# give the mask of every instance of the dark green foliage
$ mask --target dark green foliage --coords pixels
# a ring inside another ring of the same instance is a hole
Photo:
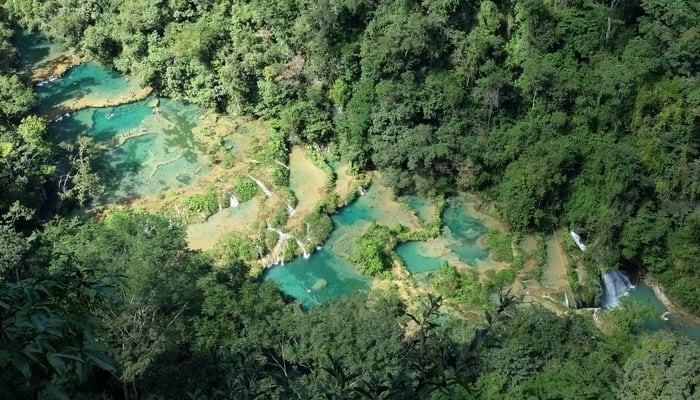
[[[234,194],[240,202],[244,202],[250,200],[257,194],[259,189],[256,183],[251,179],[245,176],[237,175],[234,179],[233,186],[232,191],[233,189]]]
[[[49,34],[157,89],[160,93],[233,113],[252,113],[269,121],[274,136],[264,154],[285,164],[288,142],[305,142],[322,150],[326,145],[352,165],[353,171],[378,167],[398,190],[435,194],[462,189],[477,190],[495,198],[504,219],[517,231],[548,230],[554,226],[573,226],[588,239],[590,263],[604,269],[630,262],[654,271],[676,299],[696,310],[697,271],[667,260],[685,245],[677,241],[700,194],[700,178],[697,111],[700,101],[697,72],[700,68],[700,8],[692,1],[591,2],[551,2],[519,0],[512,3],[447,1],[428,3],[396,1],[379,2],[328,0],[317,3],[300,1],[203,3],[171,2],[144,5],[132,0],[78,3],[64,0],[42,6],[26,0],[11,0],[3,7],[17,20],[30,27],[42,26]],[[2,75],[6,93],[4,118],[16,121],[33,103],[30,94],[12,75]],[[284,167],[274,167],[271,181],[281,186],[289,179]],[[6,153],[16,145],[3,138],[0,149]]]
[[[485,291],[476,274],[472,271],[459,272],[445,261],[439,273],[432,283],[438,292],[446,297],[455,301],[456,303],[471,306],[480,306],[486,304],[488,294]]]
[[[578,316],[560,317],[540,307],[528,307],[509,312],[507,318],[502,318],[500,323],[494,325],[479,350],[480,377],[475,387],[481,398],[527,398],[531,397],[550,399],[612,399],[616,396],[610,390],[615,381],[617,373],[611,361],[616,352],[604,342],[599,341],[601,335],[590,325]]]
[[[697,342],[682,336],[666,332],[649,335],[641,339],[640,347],[636,349],[624,364],[621,384],[616,392],[619,399],[692,399],[698,396],[700,384],[700,348]]]
[[[116,370],[115,362],[107,355],[108,347],[99,336],[100,320],[92,316],[107,310],[119,300],[109,279],[98,279],[96,270],[80,265],[79,260],[63,257],[53,265],[54,272],[42,278],[31,278],[12,283],[3,283],[0,287],[0,373],[0,394],[7,399],[35,397],[39,392],[43,396],[53,393],[63,393],[56,388],[85,381],[91,372],[93,366],[110,371]]]
[[[290,143],[309,143],[332,188],[334,173],[317,150],[328,149],[350,163],[354,173],[378,167],[397,189],[444,195],[463,189],[478,190],[493,199],[511,228],[524,232],[569,225],[582,235],[589,247],[583,260],[598,269],[626,263],[649,269],[673,297],[696,314],[700,309],[698,255],[700,180],[698,113],[700,106],[700,9],[694,0],[621,2],[515,0],[511,2],[322,0],[318,1],[52,1],[6,0],[0,7],[0,206],[2,249],[0,379],[3,398],[49,396],[53,387],[83,397],[144,398],[447,398],[516,399],[691,398],[697,395],[697,344],[673,336],[644,338],[639,351],[634,333],[642,314],[631,309],[615,322],[620,329],[607,339],[578,316],[558,316],[534,307],[511,310],[515,298],[503,289],[514,279],[514,270],[503,270],[482,284],[472,272],[459,273],[447,264],[432,282],[450,305],[486,306],[489,293],[500,293],[496,313],[486,313],[486,328],[468,329],[455,316],[443,323],[440,298],[428,298],[419,311],[406,316],[395,298],[356,296],[304,313],[273,285],[249,279],[244,262],[256,257],[253,238],[232,239],[225,255],[232,265],[214,270],[207,256],[186,249],[184,230],[159,216],[136,212],[116,212],[101,222],[56,221],[30,236],[47,198],[58,192],[65,205],[83,204],[96,195],[97,182],[90,170],[90,147],[81,142],[67,152],[67,163],[56,163],[39,118],[26,117],[37,102],[29,86],[19,78],[5,13],[24,26],[40,28],[56,39],[155,88],[158,93],[222,111],[252,114],[270,121],[272,139],[259,155],[274,168],[270,182],[283,187],[288,182],[287,157]],[[409,238],[405,230],[373,226],[359,239],[352,258],[370,274],[383,274],[391,265],[391,249],[397,238]],[[332,230],[333,200],[307,218],[306,239],[318,243]],[[104,307],[100,299],[110,292],[97,277],[122,274],[125,284],[117,289],[124,301]],[[250,178],[238,176],[232,189],[241,202],[251,199],[260,190]],[[89,364],[112,371],[107,352],[117,363],[112,377],[100,375],[80,386],[79,380],[99,373]],[[192,199],[192,210],[211,212],[212,199]],[[538,266],[547,260],[541,239]],[[289,216],[281,209],[275,224]],[[278,234],[265,231],[273,244]],[[291,206],[294,197],[281,190]],[[430,236],[440,224],[430,224]]]
[[[351,254],[350,259],[361,273],[371,276],[377,276],[391,268],[392,260],[390,253],[395,243],[395,240],[390,229],[373,223],[356,241]]]

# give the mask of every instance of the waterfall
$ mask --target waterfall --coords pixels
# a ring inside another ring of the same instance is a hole
[[[292,237],[290,234],[282,232],[282,231],[271,226],[270,222],[268,220],[267,222],[267,228],[269,231],[273,231],[277,233],[279,237],[279,239],[284,240],[288,239]]]
[[[307,260],[310,256],[310,254],[305,247],[302,242],[298,239],[293,237],[291,234],[282,232],[281,230],[274,228],[267,220],[267,228],[269,231],[273,231],[277,233],[279,238],[278,245],[283,241],[289,239],[294,239],[297,244],[303,253],[303,257]],[[282,263],[284,262],[282,259]]]
[[[288,170],[290,170],[290,167],[283,163],[275,159],[273,159],[274,162],[287,169]]]
[[[266,197],[270,197],[272,196],[272,192],[269,190],[267,188],[264,184],[264,183],[256,179],[249,174],[248,173],[247,177],[254,181],[263,192]]]
[[[565,291],[564,300],[564,304],[566,308],[570,308],[569,299],[568,300],[568,295]]]
[[[307,259],[311,256],[310,255],[306,249],[303,244],[299,239],[295,239],[296,242],[303,252],[303,256],[306,260]]]
[[[615,307],[618,303],[619,297],[627,294],[628,290],[634,287],[625,273],[619,270],[614,270],[606,273],[602,276],[603,290],[603,296],[601,302],[601,307],[608,308]]]
[[[587,247],[586,246],[582,241],[580,236],[575,232],[573,230],[569,232],[572,238],[581,251],[585,251]]]
[[[358,185],[358,191],[361,196],[364,196],[366,193],[365,189],[360,185],[359,187]]]
[[[235,208],[239,206],[240,204],[238,200],[234,194],[230,193],[229,194],[230,206],[231,208]]]
[[[288,212],[290,216],[292,216],[294,215],[296,211],[294,207],[293,207],[288,203],[286,203],[286,207]]]

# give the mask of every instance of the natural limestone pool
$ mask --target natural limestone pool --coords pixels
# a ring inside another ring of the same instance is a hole
[[[80,62],[70,67],[65,74],[36,82],[40,112],[51,119],[49,133],[53,141],[74,142],[80,134],[91,137],[102,151],[96,162],[105,190],[96,205],[118,204],[141,198],[156,199],[166,193],[178,192],[194,185],[212,171],[201,136],[196,133],[205,119],[204,112],[197,107],[150,95],[123,76],[97,64]],[[334,230],[321,249],[314,251],[309,259],[301,258],[266,269],[263,277],[278,282],[285,293],[294,297],[307,307],[358,291],[369,291],[373,281],[361,275],[347,259],[357,239],[371,223],[392,226],[400,224],[413,230],[422,228],[422,224],[433,218],[434,205],[428,200],[413,196],[400,203],[389,188],[379,178],[356,200],[332,215]],[[444,258],[476,268],[487,260],[489,253],[479,245],[479,239],[486,231],[483,222],[471,216],[464,198],[451,198],[443,215],[444,225],[440,237],[434,241],[405,243],[397,247],[396,251],[413,274],[438,270]],[[204,221],[190,224],[188,231],[190,245],[194,248],[212,249],[217,239],[233,231],[245,234],[257,225],[251,219],[265,218],[262,213],[274,203],[275,193],[272,200],[262,198],[235,208],[225,208]],[[312,163],[301,149],[295,148],[290,155],[290,189],[298,195],[297,214],[290,217],[291,224],[300,223],[302,216],[313,211],[324,195],[325,174]],[[48,63],[47,59],[58,54],[65,55],[45,41],[37,39],[25,49],[27,65]],[[232,167],[245,171],[261,162],[256,155],[239,151],[235,141],[229,136],[223,139],[224,148],[242,165]],[[347,176],[341,174],[336,187],[357,187]],[[247,148],[258,139],[248,139]]]
[[[203,153],[203,146],[194,136],[193,131],[202,114],[197,108],[165,99],[150,97],[144,100],[119,106],[99,108],[85,108],[66,116],[50,125],[50,131],[54,139],[72,141],[80,134],[90,136],[105,149],[97,161],[103,177],[106,190],[99,203],[117,203],[136,198],[155,195],[165,191],[180,189],[194,183],[198,177],[205,175],[210,170]]]

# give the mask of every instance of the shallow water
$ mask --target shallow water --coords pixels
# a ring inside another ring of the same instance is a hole
[[[49,114],[60,105],[73,102],[80,102],[87,105],[102,104],[106,102],[117,102],[122,101],[139,87],[131,83],[123,76],[105,67],[91,63],[85,63],[71,68],[59,79],[52,81],[46,82],[36,88],[39,99],[39,113],[44,114]]]
[[[214,248],[219,241],[228,234],[232,232],[237,232],[244,233],[253,230],[255,224],[259,222],[260,205],[255,199],[247,202],[241,203],[238,207],[230,208],[225,208],[207,218],[205,222],[191,224],[187,227],[188,243],[189,247],[193,249],[200,249],[205,250]]]
[[[398,245],[395,249],[396,252],[403,261],[409,271],[413,274],[419,274],[438,270],[442,267],[443,260],[442,258],[431,256],[430,251],[426,242],[406,242]]]
[[[410,206],[412,210],[414,210],[416,214],[421,221],[428,222],[432,221],[434,218],[435,207],[433,203],[428,199],[418,196],[407,196],[400,199],[404,202]]]
[[[159,99],[157,108],[155,99],[151,98],[122,106],[102,108],[87,108],[76,112],[50,125],[50,131],[55,140],[73,141],[80,133],[91,137],[107,149],[96,162],[106,187],[105,193],[97,204],[116,203],[131,199],[159,194],[165,191],[178,189],[191,185],[211,169],[204,161],[203,147],[196,139],[192,131],[199,121],[202,112],[195,107],[181,104],[167,99]]]
[[[37,32],[30,32],[26,30],[20,30],[16,30],[12,39],[14,45],[19,52],[20,63],[20,67],[24,68],[40,64],[57,56],[66,50],[63,46],[49,41],[45,36]]]
[[[308,307],[326,302],[330,299],[348,295],[358,291],[368,291],[372,283],[371,279],[360,274],[351,263],[339,255],[349,256],[355,240],[366,226],[373,220],[377,210],[371,202],[372,197],[363,196],[356,201],[342,209],[336,214],[332,216],[335,228],[321,250],[314,252],[309,259],[298,258],[284,265],[278,265],[267,269],[264,274],[264,279],[270,279],[278,283],[285,293],[297,299],[304,307]]]
[[[478,266],[482,262],[487,260],[489,256],[489,252],[478,243],[479,239],[488,231],[482,220],[476,218],[470,214],[468,209],[467,200],[460,198],[454,198],[449,200],[448,205],[443,214],[443,221],[444,225],[442,235],[450,240],[449,249],[453,251],[461,261],[474,267]]]
[[[284,265],[273,266],[265,271],[265,279],[271,279],[279,283],[285,293],[298,299],[304,307],[322,303],[332,298],[348,295],[359,290],[368,291],[372,284],[372,279],[361,275],[347,259],[351,253],[356,240],[372,222],[389,226],[399,224],[416,227],[418,222],[412,213],[402,208],[398,202],[394,201],[391,190],[378,179],[367,191],[365,195],[359,197],[352,203],[342,208],[331,217],[334,224],[334,229],[322,249],[313,253],[309,259],[299,258]],[[325,280],[328,284],[321,288]]]
[[[542,272],[541,282],[545,287],[558,288],[563,288],[568,287],[567,271],[568,265],[568,260],[560,247],[558,242],[554,235],[550,235],[545,238],[545,243],[547,254],[547,264],[543,267]],[[560,239],[561,236],[561,232],[556,233]]]
[[[630,290],[628,295],[630,299],[649,305],[653,308],[656,313],[656,318],[646,321],[644,325],[645,329],[654,330],[669,329],[675,331],[684,333],[691,337],[700,338],[700,325],[694,323],[682,317],[675,314],[670,314],[667,322],[660,317],[667,309],[663,304],[656,296],[652,288],[642,283],[638,283],[634,288]]]
[[[488,231],[483,221],[474,217],[469,211],[469,201],[463,197],[450,198],[442,216],[444,224],[440,236],[436,239],[425,242],[409,242],[398,245],[395,250],[404,263],[409,272],[416,274],[439,270],[445,260],[453,264],[464,264],[474,267],[480,267],[489,257],[489,252],[479,243],[479,239]],[[429,212],[433,212],[429,201],[411,195],[405,200],[423,220]]]
[[[306,308],[311,306],[325,303],[330,299],[349,295],[358,291],[368,291],[371,286],[371,279],[364,277],[355,270],[354,266],[344,259],[338,256],[331,250],[325,248],[316,252],[308,259],[300,258],[289,263],[268,268],[265,273],[265,280],[270,279],[278,283],[285,293],[295,298]],[[328,246],[332,246],[333,239],[330,237]]]

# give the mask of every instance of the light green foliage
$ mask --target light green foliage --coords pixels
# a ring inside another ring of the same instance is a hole
[[[487,299],[487,295],[476,274],[470,270],[465,273],[459,272],[445,261],[442,266],[439,272],[432,282],[436,290],[443,295],[456,303],[471,306],[481,306],[486,304]]]
[[[36,104],[36,97],[31,89],[23,84],[15,74],[9,76],[0,74],[0,119],[7,122],[14,121],[18,119],[32,109]]]
[[[390,253],[394,243],[393,242],[391,232],[389,228],[375,224],[373,224],[357,239],[351,255],[350,259],[361,273],[371,276],[377,276],[391,268],[392,259]]]
[[[259,189],[256,183],[249,178],[241,175],[237,175],[234,179],[232,189],[234,194],[240,202],[244,202],[251,199],[258,193]]]
[[[221,258],[228,262],[244,263],[248,263],[257,259],[259,256],[254,243],[250,238],[249,238],[236,233],[229,235],[216,246]]]
[[[317,208],[315,211],[307,216],[304,221],[304,231],[298,235],[306,239],[306,241],[315,246],[322,244],[330,234],[333,228],[333,223],[328,215]]]
[[[486,275],[488,280],[485,285],[485,289],[489,294],[494,293],[498,293],[504,290],[510,286],[515,281],[517,273],[514,269],[509,268],[494,272],[493,270],[487,271]]]
[[[493,230],[488,232],[485,238],[485,244],[490,251],[494,260],[497,261],[507,262],[509,263],[513,261],[513,252],[511,235]]]
[[[184,199],[184,204],[187,209],[189,217],[198,216],[205,219],[219,210],[220,202],[219,196],[213,187],[209,187],[204,194],[193,194]]]
[[[337,176],[335,172],[323,155],[309,147],[307,150],[307,154],[312,161],[313,161],[314,165],[323,170],[326,175],[326,189],[328,192],[332,191],[335,187],[336,180]]]

